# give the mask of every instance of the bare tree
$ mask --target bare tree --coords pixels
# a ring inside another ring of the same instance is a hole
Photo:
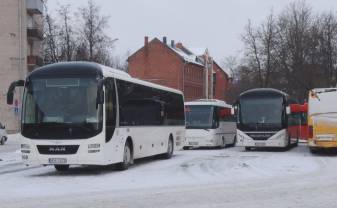
[[[93,0],[88,0],[87,6],[79,8],[79,12],[82,24],[79,30],[82,35],[80,38],[81,45],[86,45],[88,52],[88,61],[94,61],[102,63],[106,63],[110,57],[110,52],[114,41],[109,37],[105,34],[105,30],[108,26],[108,21],[109,17],[100,15],[100,8],[94,4]],[[82,57],[85,58],[87,57]]]
[[[268,17],[266,22],[262,24],[257,29],[252,27],[251,21],[248,22],[246,29],[246,33],[242,37],[246,47],[246,54],[249,67],[251,71],[256,73],[258,78],[258,86],[263,87],[269,87],[271,83],[271,75],[275,69],[275,65],[277,61],[276,56],[276,52],[275,50],[277,41],[276,41],[278,30],[277,26],[275,22],[274,15],[271,13]]]
[[[73,55],[75,50],[76,44],[75,39],[75,35],[73,27],[71,20],[70,5],[61,5],[58,11],[58,14],[60,18],[60,24],[61,26],[59,34],[60,44],[61,55],[60,59],[66,61],[72,61],[73,59]]]
[[[313,14],[312,9],[305,1],[295,1],[287,6],[280,14],[276,16],[271,13],[261,25],[257,27],[252,25],[251,21],[249,21],[242,38],[245,48],[245,58],[240,61],[239,65],[238,75],[239,85],[238,89],[244,89],[248,87],[274,87],[285,91],[293,95],[302,100],[307,96],[308,90],[317,87],[327,87],[336,86],[337,78],[337,18],[335,12],[326,12],[319,14]]]
[[[43,41],[44,49],[44,59],[45,63],[54,63],[59,61],[58,58],[57,35],[57,31],[58,29],[56,25],[54,20],[51,18],[47,8],[46,6],[46,14],[44,18],[44,43]]]

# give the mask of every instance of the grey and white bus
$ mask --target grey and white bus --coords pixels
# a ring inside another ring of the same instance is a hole
[[[184,100],[182,92],[177,90],[133,78],[124,72],[94,63],[84,62],[69,62],[49,65],[40,68],[29,74],[25,80],[13,82],[8,90],[7,99],[8,104],[13,104],[13,95],[15,87],[24,86],[24,91],[21,121],[21,148],[23,161],[28,165],[54,165],[58,171],[68,170],[69,165],[98,165],[119,164],[120,169],[126,169],[132,164],[134,159],[160,154],[166,158],[171,158],[173,150],[182,148],[185,137]]]
[[[236,136],[236,122],[234,117],[231,113],[232,106],[227,104],[223,101],[218,100],[214,99],[202,99],[185,103],[186,123],[186,143],[183,149],[188,149],[192,147],[224,147],[230,145],[234,145]]]

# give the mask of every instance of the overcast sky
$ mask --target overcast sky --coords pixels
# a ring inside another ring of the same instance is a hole
[[[167,36],[168,40],[180,41],[188,47],[208,47],[211,54],[220,62],[228,55],[238,56],[243,46],[240,37],[249,18],[255,24],[261,23],[272,10],[277,13],[283,10],[292,0],[118,0],[93,0],[102,8],[102,14],[110,16],[110,28],[106,31],[110,37],[119,39],[115,44],[115,54],[125,55],[128,50],[132,53],[141,47],[144,42],[144,36],[149,36],[151,39],[155,37],[162,39],[163,36]],[[311,6],[314,12],[336,10],[337,8],[337,0],[307,0],[306,2]],[[70,4],[73,9],[86,4],[87,0],[48,0],[49,11],[56,9],[58,4]]]

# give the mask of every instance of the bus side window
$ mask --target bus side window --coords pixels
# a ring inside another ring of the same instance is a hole
[[[114,132],[116,125],[116,116],[117,112],[116,107],[116,98],[115,83],[113,79],[109,79],[106,85],[105,86],[105,101],[106,121],[106,142],[110,141]]]

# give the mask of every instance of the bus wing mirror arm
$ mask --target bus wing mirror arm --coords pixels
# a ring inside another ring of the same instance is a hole
[[[7,103],[8,105],[12,105],[13,103],[14,95],[14,91],[16,87],[23,87],[25,85],[25,81],[23,80],[20,80],[12,82],[8,89],[7,94]]]
[[[104,102],[104,95],[103,86],[104,86],[106,82],[106,78],[99,80],[98,83],[97,90],[96,105],[96,109],[97,109],[99,104],[103,104]]]

